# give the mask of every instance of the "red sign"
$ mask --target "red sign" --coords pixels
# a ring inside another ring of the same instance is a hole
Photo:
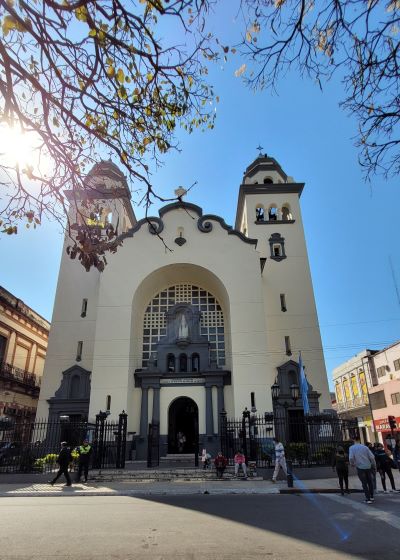
[[[380,432],[387,431],[391,431],[391,429],[389,423],[388,418],[386,418],[382,419],[374,420],[374,423],[376,431],[382,431]],[[396,422],[398,430],[400,427],[400,417],[396,417]]]

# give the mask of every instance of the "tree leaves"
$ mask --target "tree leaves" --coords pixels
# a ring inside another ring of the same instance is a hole
[[[2,3],[4,50],[0,42],[0,72],[9,73],[1,91],[5,101],[0,107],[0,120],[17,123],[37,133],[40,145],[38,158],[49,163],[49,169],[41,174],[33,164],[6,170],[10,180],[6,203],[0,210],[3,220],[3,231],[9,235],[16,233],[17,222],[27,220],[26,226],[35,227],[41,223],[43,215],[50,216],[66,226],[74,248],[69,254],[80,260],[85,267],[105,267],[105,260],[99,255],[117,250],[119,243],[105,244],[91,232],[86,231],[90,224],[73,223],[89,205],[83,194],[87,192],[87,173],[95,162],[105,158],[117,161],[127,178],[128,184],[135,184],[135,194],[141,188],[144,202],[148,207],[156,195],[149,179],[151,160],[157,165],[162,155],[176,145],[175,132],[179,124],[190,133],[196,128],[208,129],[214,126],[214,95],[211,88],[203,81],[208,72],[206,64],[217,57],[212,48],[212,38],[203,30],[203,18],[206,14],[206,2],[201,2],[191,10],[190,48],[178,39],[186,35],[186,2],[167,3],[157,0],[145,0],[141,3],[116,0],[73,2],[14,2]],[[172,42],[157,39],[159,34],[157,14],[162,30],[172,22],[177,33]],[[27,207],[34,212],[33,222],[26,215]],[[15,38],[17,32],[24,32],[23,43]]]

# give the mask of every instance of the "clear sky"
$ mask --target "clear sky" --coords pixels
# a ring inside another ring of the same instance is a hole
[[[158,192],[169,198],[180,184],[186,187],[198,181],[186,200],[202,206],[204,213],[220,214],[229,225],[234,223],[238,192],[244,170],[258,155],[257,147],[260,143],[265,152],[277,159],[286,173],[306,185],[300,200],[327,368],[329,378],[333,368],[366,347],[378,349],[400,339],[400,304],[396,291],[396,281],[400,292],[400,253],[399,234],[400,178],[387,181],[376,177],[371,184],[364,183],[352,139],[356,133],[356,122],[338,107],[342,92],[339,80],[332,80],[322,92],[311,81],[303,80],[294,72],[281,81],[278,96],[265,92],[251,93],[233,73],[243,61],[233,60],[223,67],[215,66],[209,75],[220,98],[215,129],[204,133],[180,134],[180,152],[173,152],[165,158],[165,165],[152,175]],[[0,235],[0,284],[10,291],[46,318],[51,319],[63,239],[59,225],[46,223],[34,231],[22,231],[16,236]],[[231,38],[235,32],[235,22],[218,14],[215,25],[224,25],[224,32]],[[135,207],[137,218],[143,217],[143,209]],[[156,214],[161,204],[156,204],[152,213]],[[393,266],[393,278],[389,258]]]

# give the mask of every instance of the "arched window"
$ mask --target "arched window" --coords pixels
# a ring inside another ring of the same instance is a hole
[[[79,398],[80,390],[80,379],[79,375],[73,375],[71,379],[70,388],[70,398]]]
[[[198,354],[196,353],[194,354],[192,354],[191,361],[191,371],[194,372],[199,372],[200,370],[200,359]]]
[[[275,205],[271,205],[268,211],[268,220],[272,221],[276,221],[278,218],[278,211],[276,206]]]
[[[167,357],[167,371],[170,372],[175,372],[175,356],[172,354],[168,354]]]
[[[187,372],[187,355],[185,354],[181,354],[179,357],[179,371],[182,372]]]
[[[284,238],[278,233],[273,233],[269,239],[269,242],[271,254],[271,258],[278,261],[282,260],[286,258]]]
[[[358,385],[356,376],[353,373],[351,376],[351,386],[353,394],[354,397],[358,397],[359,395]]]
[[[272,178],[270,177],[265,177],[263,183],[266,184],[272,184],[273,182]]]
[[[336,392],[336,398],[338,403],[341,403],[343,400],[343,393],[341,384],[337,381],[336,384],[335,388]]]
[[[151,355],[156,353],[159,340],[166,335],[166,313],[170,308],[178,303],[189,303],[202,313],[200,324],[200,334],[208,339],[210,343],[210,360],[217,362],[218,366],[223,366],[225,362],[225,345],[224,316],[221,306],[215,296],[200,286],[184,282],[168,286],[158,293],[149,301],[144,314],[143,328],[142,367],[147,368]],[[179,361],[177,356],[175,367],[175,371],[179,371]],[[165,367],[165,362],[160,366]]]
[[[290,210],[288,206],[282,206],[282,220],[291,220],[292,218],[292,216]]]
[[[262,221],[264,221],[264,209],[262,205],[257,205],[256,210],[256,220],[257,222]]]

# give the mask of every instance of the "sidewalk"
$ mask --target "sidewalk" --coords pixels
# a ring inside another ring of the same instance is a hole
[[[307,492],[338,492],[337,479],[295,480],[295,489],[288,489],[286,482],[282,480],[274,484],[270,481],[264,480],[216,480],[188,481],[184,480],[164,481],[154,481],[150,480],[136,481],[129,480],[123,481],[102,482],[90,481],[86,484],[78,483],[66,488],[63,482],[52,486],[42,480],[32,481],[32,476],[22,475],[27,481],[7,481],[4,476],[0,476],[0,497],[33,497],[62,496],[137,496],[154,495],[225,494],[273,494]],[[357,477],[350,477],[350,489],[360,491],[360,483]]]

